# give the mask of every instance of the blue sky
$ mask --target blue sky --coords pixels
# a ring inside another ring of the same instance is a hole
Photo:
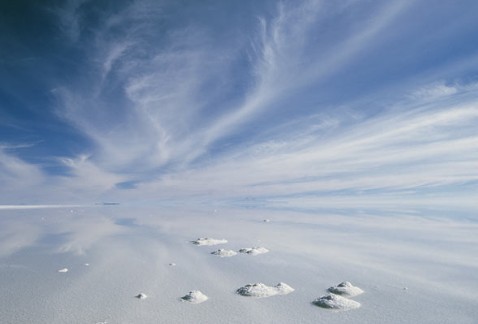
[[[476,199],[478,173],[478,43],[476,39],[478,3],[474,1],[242,1],[110,1],[76,0],[72,1],[2,1],[0,16],[0,204],[88,203],[98,201],[185,201],[243,203],[247,199],[274,206],[314,208],[386,206],[399,204],[428,205],[448,203],[471,207]]]

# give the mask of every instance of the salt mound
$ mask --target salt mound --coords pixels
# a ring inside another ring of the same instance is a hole
[[[243,253],[255,256],[256,255],[267,253],[269,252],[269,250],[263,247],[254,247],[252,248],[243,248],[238,251],[241,253]]]
[[[340,310],[349,310],[358,308],[362,305],[357,302],[338,295],[332,294],[327,294],[329,295],[322,296],[313,301],[314,305],[324,308]]]
[[[220,244],[224,244],[228,242],[227,240],[223,239],[204,238],[198,238],[197,240],[193,241],[191,241],[193,244],[201,246],[206,246],[204,245],[210,246]]]
[[[135,296],[135,297],[139,299],[146,299],[148,296],[145,294],[141,293]]]
[[[186,295],[182,297],[181,296],[182,301],[187,301],[193,304],[198,304],[208,300],[208,297],[201,292],[197,290],[193,290],[195,291],[191,291]]]
[[[358,287],[353,286],[350,282],[346,281],[344,281],[336,286],[328,288],[328,291],[335,294],[347,297],[353,297],[362,294],[364,291]]]
[[[58,272],[63,273],[65,273],[69,271],[68,268],[62,268],[64,269],[59,269]]]
[[[223,249],[219,249],[216,251],[211,252],[211,254],[216,255],[220,257],[231,257],[237,255],[236,251]]]
[[[294,291],[293,288],[286,284],[282,282],[273,287],[268,286],[262,283],[248,284],[240,288],[235,292],[243,296],[262,298],[266,297],[270,297],[276,295],[285,295],[290,293]]]

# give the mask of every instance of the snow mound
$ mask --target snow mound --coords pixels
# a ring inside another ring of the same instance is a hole
[[[59,269],[58,272],[61,273],[65,273],[69,271],[68,268],[62,268],[64,269]]]
[[[207,299],[208,301],[208,297],[198,290],[194,290],[192,291],[191,291],[186,295],[182,297],[181,296],[182,301],[186,301],[191,303],[194,304],[198,304],[206,301]]]
[[[237,289],[236,293],[243,296],[262,298],[266,297],[270,297],[276,295],[285,295],[290,293],[295,290],[287,284],[281,282],[275,286],[271,287],[266,285],[262,283],[248,284],[238,289]]]
[[[347,297],[353,297],[362,294],[364,291],[358,287],[354,286],[349,282],[348,281],[344,281],[336,286],[328,288],[328,291],[337,295],[339,295]]]
[[[233,251],[234,250],[219,249],[216,251],[211,252],[211,254],[216,255],[220,257],[231,257],[237,255],[237,252]]]
[[[197,240],[191,241],[194,244],[200,246],[210,246],[214,245],[223,244],[227,243],[228,241],[224,239],[203,238],[198,238]]]
[[[241,253],[247,254],[255,256],[261,254],[268,253],[269,251],[269,250],[263,247],[255,247],[251,248],[243,248],[238,251]]]
[[[145,295],[147,294],[141,293],[135,296],[135,297],[139,299],[145,299],[149,296]]]
[[[338,295],[332,294],[327,294],[329,295],[322,296],[313,301],[314,305],[324,308],[340,310],[349,310],[358,308],[362,305],[357,302]]]

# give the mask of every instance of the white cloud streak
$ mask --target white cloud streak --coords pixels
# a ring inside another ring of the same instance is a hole
[[[473,102],[466,104],[438,108],[442,104],[436,103],[431,107],[397,114],[396,111],[344,127],[334,127],[328,131],[334,133],[328,137],[322,137],[320,133],[311,134],[306,130],[296,139],[297,133],[291,138],[280,137],[276,142],[258,143],[248,149],[242,149],[205,168],[170,176],[162,181],[160,186],[167,188],[171,195],[165,194],[169,198],[186,193],[192,196],[208,191],[211,197],[227,196],[232,197],[283,197],[288,201],[299,201],[303,195],[313,194],[317,197],[331,192],[347,190],[349,197],[355,201],[357,193],[362,193],[361,199],[365,201],[370,190],[379,190],[383,192],[396,192],[395,202],[399,200],[404,189],[412,189],[418,192],[461,185],[478,180],[478,136],[473,126],[478,120],[478,110]],[[468,194],[461,200],[474,201],[476,195]],[[460,191],[452,195],[463,195]]]
[[[0,191],[3,201],[7,202],[10,201],[14,201],[19,193],[32,190],[31,189],[40,187],[44,179],[44,173],[36,166],[28,163],[15,156],[13,153],[8,152],[8,150],[0,146],[0,183],[2,183]]]
[[[256,79],[256,86],[247,96],[244,104],[223,118],[214,123],[207,131],[204,143],[206,147],[216,140],[232,132],[243,123],[266,110],[270,110],[274,105],[289,94],[296,93],[300,88],[323,80],[328,76],[344,68],[351,59],[361,50],[367,48],[380,31],[393,21],[406,7],[407,2],[395,2],[385,7],[377,14],[377,18],[368,23],[357,32],[327,52],[325,56],[320,53],[323,49],[315,49],[311,57],[305,54],[310,42],[311,35],[320,33],[317,18],[325,13],[321,13],[323,3],[316,1],[305,1],[300,5],[291,8],[279,3],[277,16],[269,22],[263,18],[259,18],[260,26],[259,40],[254,46],[257,57],[254,67]]]
[[[173,24],[166,30],[167,7],[154,1],[134,1],[102,18],[97,26],[91,26],[92,36],[88,41],[81,37],[83,11],[90,3],[74,0],[67,6],[60,19],[66,35],[81,48],[88,77],[75,83],[62,85],[53,91],[58,99],[57,113],[93,142],[94,149],[80,156],[59,159],[70,172],[70,177],[58,176],[47,181],[50,187],[67,188],[73,196],[139,198],[144,196],[168,199],[212,196],[226,199],[253,195],[263,197],[291,196],[339,191],[395,190],[455,186],[478,180],[476,168],[478,137],[473,127],[478,118],[474,83],[446,82],[446,78],[423,82],[414,80],[395,89],[394,99],[402,98],[372,118],[363,101],[339,103],[350,108],[346,110],[332,104],[330,109],[317,106],[297,117],[292,106],[281,112],[294,117],[278,125],[266,123],[254,134],[245,134],[244,130],[256,122],[281,113],[278,107],[284,103],[302,100],[315,86],[318,90],[327,80],[356,64],[363,54],[380,46],[387,37],[385,31],[398,26],[414,3],[398,1],[378,5],[353,20],[341,15],[344,11],[360,7],[360,2],[350,2],[343,8],[315,1],[279,2],[275,11],[261,14],[250,34],[231,33],[238,39],[215,39],[217,34],[194,20]],[[5,182],[12,183],[26,175],[28,187],[47,179],[39,169],[2,152]],[[327,40],[326,27],[335,13],[349,28],[331,31],[339,36]],[[116,190],[115,184],[128,181],[138,183],[138,188],[129,192]],[[368,97],[382,99],[389,94],[385,91]],[[221,151],[221,140],[230,146]],[[64,27],[67,20],[73,21],[70,27]]]
[[[102,153],[96,155],[97,162],[112,170],[137,168],[153,170],[169,164],[184,165],[207,153],[212,144],[237,131],[239,127],[267,111],[286,94],[296,92],[299,88],[340,68],[373,38],[377,32],[395,18],[403,6],[394,4],[382,10],[377,19],[365,27],[323,58],[312,60],[304,54],[309,46],[307,37],[317,31],[317,17],[321,15],[322,4],[315,1],[304,1],[301,5],[278,3],[276,17],[269,19],[258,17],[258,38],[253,41],[254,54],[250,56],[252,87],[244,95],[243,103],[238,105],[216,102],[220,90],[208,87],[204,95],[205,88],[209,82],[216,83],[227,75],[228,66],[234,59],[236,48],[218,47],[213,46],[209,35],[202,32],[200,28],[185,27],[169,32],[170,37],[164,40],[168,45],[164,47],[156,47],[146,43],[151,36],[144,30],[156,28],[148,11],[142,10],[144,2],[136,2],[111,18],[97,32],[97,41],[90,50],[103,71],[99,87],[105,87],[105,77],[114,74],[122,86],[129,102],[124,117],[128,125],[120,124],[116,127],[105,127],[106,120],[96,126],[91,122],[92,116],[98,115],[97,110],[112,110],[102,103],[101,88],[94,99],[86,100],[64,89],[60,96],[66,111],[64,115],[98,144]],[[202,121],[203,110],[211,106],[227,104],[211,118]],[[131,29],[123,32],[121,38],[110,36],[112,29],[129,22],[135,23]],[[209,59],[210,53],[215,53],[215,60]]]

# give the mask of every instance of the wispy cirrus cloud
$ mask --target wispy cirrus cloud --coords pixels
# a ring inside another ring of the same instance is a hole
[[[149,29],[158,28],[161,24],[161,16],[152,18],[150,10],[145,10],[145,2],[133,2],[129,7],[117,13],[97,29],[94,42],[85,44],[87,59],[86,65],[91,69],[100,68],[101,72],[93,76],[92,86],[86,85],[83,91],[78,92],[69,87],[63,87],[55,91],[59,99],[59,113],[87,135],[96,143],[98,149],[94,157],[97,163],[109,169],[121,172],[135,168],[139,171],[152,171],[185,156],[195,146],[194,135],[203,122],[199,112],[219,95],[219,91],[213,89],[213,84],[221,84],[225,78],[220,76],[224,69],[220,58],[210,59],[210,53],[215,50],[209,46],[210,39],[200,31],[186,26],[177,30],[170,31],[165,37],[152,35]],[[166,45],[155,45],[158,40],[162,41]],[[85,90],[89,93],[88,97],[82,95]],[[117,29],[119,29],[119,36],[114,36]],[[203,92],[208,90],[207,97]],[[223,50],[222,55],[227,56]]]
[[[248,3],[238,9],[242,19],[235,19],[229,4],[218,4],[212,8],[189,4],[136,0],[110,7],[87,1],[71,1],[57,11],[58,25],[70,43],[76,74],[58,84],[52,93],[56,100],[55,112],[65,122],[90,141],[91,146],[76,156],[55,158],[59,165],[68,170],[67,174],[52,176],[9,153],[3,156],[7,165],[24,167],[53,191],[63,188],[75,197],[121,197],[126,200],[153,197],[190,199],[198,196],[231,199],[247,195],[268,198],[319,195],[341,191],[352,194],[380,190],[387,192],[439,187],[446,191],[477,180],[474,166],[476,159],[476,83],[469,73],[475,61],[472,49],[450,59],[438,36],[427,38],[429,26],[440,27],[439,16],[448,19],[447,8],[434,7],[430,15],[419,21],[414,17],[422,5],[412,1],[323,3],[319,1],[284,1],[277,3]],[[466,39],[471,17],[465,16],[462,22],[453,24],[443,37],[455,43],[458,35]],[[428,63],[429,56],[417,41],[403,42],[413,37],[427,40],[436,62],[432,68]],[[392,50],[393,42],[400,42],[404,45]],[[228,13],[228,21],[216,13]]]
[[[38,189],[45,179],[44,175],[40,168],[24,161],[11,152],[11,146],[0,147],[0,181],[2,184],[2,197],[4,201],[15,200],[19,192],[32,190],[33,188]]]
[[[118,11],[97,28],[94,42],[85,44],[91,67],[99,66],[101,71],[93,82],[93,88],[83,89],[94,97],[85,100],[84,94],[73,93],[67,88],[62,90],[60,97],[64,115],[98,144],[97,162],[118,170],[137,168],[151,171],[170,164],[183,165],[205,155],[214,143],[239,132],[241,126],[253,122],[257,116],[262,116],[286,97],[300,94],[300,89],[343,67],[362,48],[366,48],[375,35],[399,14],[405,5],[394,4],[379,10],[378,19],[366,24],[357,32],[347,35],[344,41],[337,42],[324,56],[322,48],[310,45],[310,36],[320,32],[320,18],[326,14],[321,3],[314,1],[305,1],[301,4],[279,3],[272,16],[267,18],[259,16],[251,31],[251,35],[236,42],[214,42],[213,35],[200,25],[187,24],[168,31],[167,35],[151,32],[162,24],[162,7],[147,2],[137,1]],[[243,63],[240,77],[234,72],[242,51],[248,52],[248,61]],[[238,92],[230,80],[243,78],[247,84]],[[110,98],[108,92],[112,92],[121,97]],[[226,99],[221,91],[236,99]],[[104,114],[115,121],[104,120]],[[152,7],[157,15],[152,17]]]
[[[273,111],[275,106],[280,105],[281,101],[289,97],[305,95],[300,90],[308,87],[312,84],[319,84],[332,74],[345,68],[359,51],[367,48],[374,41],[374,37],[383,37],[379,32],[388,25],[392,23],[406,7],[407,2],[393,3],[378,10],[377,18],[369,21],[352,34],[346,35],[344,40],[335,40],[325,48],[314,44],[314,40],[319,40],[322,27],[320,19],[329,14],[324,4],[316,1],[304,1],[298,6],[290,7],[280,2],[277,7],[277,14],[271,19],[259,18],[258,38],[252,41],[253,54],[251,59],[255,86],[246,93],[244,103],[229,114],[215,122],[205,135],[204,145],[207,146],[224,136],[228,135],[258,115]]]
[[[52,176],[47,173],[38,165],[27,162],[17,157],[14,151],[10,148],[0,148],[0,181],[3,185],[0,189],[1,203],[6,209],[22,207],[18,204],[36,205],[55,204],[90,203],[98,199],[100,194],[107,192],[115,188],[115,184],[124,180],[121,176],[108,172],[92,163],[87,156],[80,156],[74,159],[64,157],[59,163],[69,170],[67,174]]]
[[[146,190],[154,192],[161,187],[167,189],[162,197],[173,199],[185,194],[191,198],[208,191],[211,197],[235,198],[247,196],[265,200],[282,199],[293,205],[298,204],[306,198],[319,204],[321,197],[326,201],[336,201],[331,198],[324,198],[335,192],[341,202],[361,201],[370,205],[383,203],[393,197],[392,202],[420,202],[421,193],[445,191],[470,204],[477,196],[459,187],[478,182],[477,161],[478,137],[474,128],[478,118],[478,111],[474,104],[476,97],[468,98],[468,102],[453,103],[454,93],[446,100],[425,106],[417,105],[414,100],[402,103],[400,114],[394,109],[377,117],[343,123],[338,116],[336,122],[327,124],[326,128],[318,128],[308,124],[297,125],[299,129],[287,134],[279,133],[274,140],[257,143],[247,148],[243,147],[220,158],[206,167],[170,175]],[[376,199],[382,194],[386,194],[388,198]],[[413,194],[403,194],[411,189]]]

